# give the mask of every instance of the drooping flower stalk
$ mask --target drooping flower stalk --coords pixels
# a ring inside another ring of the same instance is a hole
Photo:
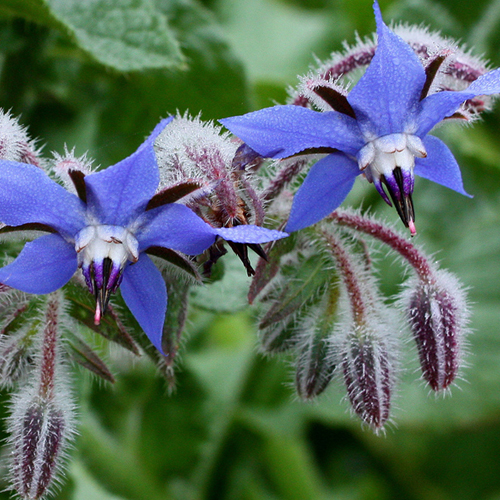
[[[63,465],[67,445],[73,434],[73,420],[70,396],[61,373],[61,363],[59,342],[61,294],[57,292],[49,296],[41,326],[41,355],[35,372],[36,376],[13,399],[11,416],[9,420],[11,435],[9,439],[12,448],[10,473],[14,487],[19,495],[25,500],[37,500],[42,498],[48,493]]]
[[[308,161],[303,159],[291,159],[289,160],[284,160],[280,169],[275,176],[270,182],[263,194],[263,199],[269,202],[275,200],[280,195],[284,188],[292,182],[308,164]]]
[[[383,242],[401,255],[410,265],[422,281],[427,282],[433,282],[434,280],[432,268],[430,262],[417,247],[408,240],[389,227],[371,218],[349,211],[339,209],[331,213],[330,218],[340,225],[349,227],[355,230],[369,235]]]
[[[333,350],[338,350],[348,396],[353,409],[359,417],[376,431],[381,430],[388,419],[395,380],[395,354],[389,341],[392,327],[384,322],[383,303],[378,296],[376,289],[360,263],[356,263],[351,252],[333,232],[322,230],[321,234],[335,258],[339,275],[344,286],[351,313],[348,320],[343,326],[341,320],[336,334],[331,340]]]
[[[329,217],[338,224],[369,235],[381,241],[400,254],[415,273],[416,277],[408,281],[406,288],[400,299],[418,349],[423,377],[434,391],[441,391],[448,388],[458,375],[465,337],[468,332],[468,311],[464,290],[458,280],[450,273],[437,269],[419,249],[409,241],[390,228],[368,217],[342,210],[337,210]]]

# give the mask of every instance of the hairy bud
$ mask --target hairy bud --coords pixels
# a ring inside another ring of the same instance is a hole
[[[456,377],[460,364],[463,344],[463,340],[467,332],[468,312],[465,299],[465,295],[459,282],[454,276],[447,272],[440,270],[434,273],[435,280],[431,282],[426,282],[422,280],[413,280],[404,294],[402,298],[412,333],[417,345],[423,377],[434,391],[446,390]]]
[[[215,227],[231,227],[248,224],[262,225],[264,221],[264,210],[262,201],[253,184],[253,169],[260,164],[258,155],[230,138],[229,133],[222,133],[222,128],[210,122],[202,122],[199,117],[191,118],[186,114],[182,116],[178,115],[158,137],[155,143],[155,147],[160,173],[160,189],[188,182],[196,182],[200,187],[180,200],[211,225]],[[244,244],[227,242],[243,263],[250,277],[255,272],[248,258],[248,248],[265,258],[265,254],[259,244]],[[205,274],[210,275],[211,267],[225,251],[211,246],[212,254],[205,266]]]
[[[25,127],[20,125],[17,118],[13,118],[10,113],[0,110],[0,159],[10,161],[14,161],[28,163],[40,166],[39,151],[34,142],[29,136]]]
[[[75,194],[81,195],[81,186],[84,176],[92,172],[92,161],[88,159],[86,155],[79,157],[75,157],[75,147],[71,151],[65,146],[65,155],[60,155],[57,153],[53,153],[54,158],[52,161],[51,168],[53,172],[64,184],[67,189]]]
[[[34,374],[29,381],[12,400],[11,413],[8,421],[10,433],[9,440],[11,448],[11,463],[10,472],[11,482],[19,495],[24,499],[35,500],[42,498],[48,491],[61,468],[64,461],[64,453],[68,442],[73,433],[73,407],[71,403],[71,397],[64,381],[59,345],[59,334],[61,310],[60,302],[62,295],[58,293],[49,295],[41,327],[41,351]]]
[[[11,472],[12,482],[19,495],[27,499],[40,499],[45,494],[59,468],[59,462],[65,443],[69,425],[65,411],[52,402],[47,402],[36,397],[25,405],[23,400],[19,400],[11,417],[12,421],[16,420],[13,433],[10,439],[13,447],[12,452],[12,465]]]
[[[366,423],[376,431],[381,430],[389,417],[391,399],[394,385],[394,363],[391,350],[383,339],[362,327],[359,327],[348,336],[343,347],[342,360],[342,369],[349,400],[355,413]]]
[[[337,363],[336,358],[330,350],[329,341],[333,334],[338,317],[339,293],[338,281],[333,281],[316,307],[312,308],[308,318],[302,322],[301,328],[303,334],[297,347],[298,352],[296,366],[296,389],[299,396],[304,400],[312,399],[324,391],[333,377]]]

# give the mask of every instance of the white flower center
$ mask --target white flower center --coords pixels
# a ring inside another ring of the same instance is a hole
[[[398,167],[412,175],[415,163],[415,157],[420,158],[425,158],[427,154],[425,147],[421,139],[417,136],[409,134],[390,134],[376,139],[367,143],[358,153],[358,163],[360,170],[364,171],[369,181],[379,180],[382,175],[386,177],[392,176],[394,169]]]
[[[139,259],[138,242],[132,233],[122,226],[102,225],[93,225],[86,227],[77,234],[75,241],[75,248],[78,254],[78,261],[80,266],[88,266],[93,262],[102,262],[105,258],[109,258],[115,265],[121,268],[129,261],[135,262]]]
[[[99,324],[100,320],[106,309],[111,293],[115,292],[121,283],[124,269],[128,261],[135,262],[139,259],[138,242],[134,235],[127,229],[121,226],[105,225],[90,225],[81,230],[75,238],[75,248],[78,254],[78,262],[90,292],[94,294],[96,298],[95,324]]]

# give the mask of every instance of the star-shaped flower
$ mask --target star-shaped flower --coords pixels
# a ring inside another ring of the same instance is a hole
[[[159,182],[159,172],[153,147],[155,139],[172,118],[161,121],[146,141],[131,156],[102,171],[85,175],[79,171],[69,171],[79,196],[69,192],[50,178],[42,169],[32,165],[10,161],[0,161],[0,220],[9,226],[41,229],[51,232],[28,243],[12,263],[0,269],[0,282],[27,293],[44,294],[53,292],[67,283],[80,266],[89,289],[96,297],[95,320],[98,324],[111,294],[120,287],[123,299],[153,344],[161,351],[162,331],[167,304],[166,286],[160,272],[146,253],[160,255],[164,252],[180,252],[190,255],[197,255],[212,245],[218,237],[239,243],[257,244],[284,237],[285,233],[248,225],[231,228],[215,228],[206,223],[186,206],[168,202],[164,192],[155,195]]]
[[[286,231],[292,232],[316,223],[339,206],[352,188],[356,176],[362,173],[371,181],[388,204],[394,203],[402,220],[414,235],[415,231],[412,196],[415,174],[445,186],[465,195],[459,166],[450,150],[440,139],[428,134],[435,125],[456,112],[463,102],[479,95],[500,93],[500,69],[491,71],[478,78],[467,89],[459,91],[443,91],[427,95],[434,74],[430,70],[428,74],[411,47],[385,25],[377,1],[374,7],[377,26],[378,44],[374,57],[363,76],[347,96],[334,92],[329,92],[328,102],[335,110],[320,112],[294,105],[275,106],[241,116],[220,120],[227,128],[263,157],[284,158],[301,152],[332,151],[312,167],[295,197]]]

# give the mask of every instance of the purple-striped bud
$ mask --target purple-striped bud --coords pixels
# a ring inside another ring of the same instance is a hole
[[[9,420],[9,442],[11,449],[10,479],[13,486],[23,499],[36,500],[42,498],[48,491],[63,462],[66,445],[73,432],[73,408],[70,395],[64,380],[64,371],[59,353],[59,336],[62,294],[56,292],[48,296],[44,315],[39,318],[43,326],[40,330],[40,339],[41,355],[35,358],[36,365],[27,384],[13,398]]]
[[[375,335],[366,332],[364,327],[359,327],[347,337],[342,354],[342,370],[349,400],[355,413],[366,423],[376,431],[381,431],[389,417],[391,401],[395,379],[395,372],[393,354],[386,342]]]
[[[47,403],[36,397],[24,408],[15,408],[11,418],[18,420],[14,424],[14,432],[10,438],[12,445],[12,461],[11,474],[12,482],[17,492],[22,498],[35,500],[43,497],[52,482],[58,470],[61,456],[68,433],[68,423],[64,411],[53,403]],[[24,401],[20,400],[20,406],[24,407]]]
[[[403,295],[404,304],[412,333],[417,345],[423,377],[434,391],[446,390],[456,377],[460,366],[464,335],[467,333],[468,311],[464,293],[461,285],[455,277],[447,272],[440,270],[434,273],[434,282],[413,281],[409,288]]]

